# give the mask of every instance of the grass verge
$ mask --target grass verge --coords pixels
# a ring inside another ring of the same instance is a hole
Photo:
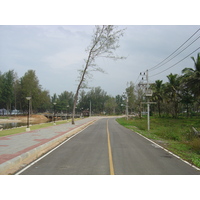
[[[147,122],[146,118],[138,119],[140,118],[135,118],[127,120],[124,118],[117,118],[117,122],[125,127],[142,135],[150,139],[177,155],[183,159],[196,166],[200,168],[200,138],[195,136],[192,132],[190,128],[194,127],[200,130],[200,119],[187,119],[181,118],[183,119],[160,118],[151,117],[151,130],[147,132]]]
[[[0,137],[6,136],[8,135],[12,135],[14,134],[26,132],[26,127],[20,127],[16,128],[8,129],[0,131]],[[30,129],[33,130],[39,129],[47,127],[54,126],[53,123],[54,122],[47,122],[49,123],[45,123],[33,125],[30,126]],[[56,121],[56,125],[67,123],[71,121],[71,119],[69,120],[64,120]]]

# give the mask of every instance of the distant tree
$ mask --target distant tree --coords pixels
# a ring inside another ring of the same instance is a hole
[[[81,71],[80,69],[80,78],[78,86],[75,95],[73,109],[72,124],[74,124],[75,108],[77,103],[79,92],[80,89],[84,87],[88,78],[91,74],[92,71],[96,71],[103,72],[102,68],[99,68],[95,63],[95,62],[98,57],[102,57],[111,58],[116,60],[118,59],[122,59],[123,57],[116,56],[115,57],[114,52],[119,46],[118,42],[119,42],[120,37],[124,35],[123,34],[124,30],[118,30],[116,26],[110,25],[105,25],[101,26],[95,26],[95,28],[94,32],[90,46],[85,50],[88,54],[87,58],[85,61],[85,65]]]
[[[163,100],[164,92],[163,82],[162,84],[163,81],[161,80],[156,80],[154,84],[151,86],[153,90],[153,94],[152,98],[154,102],[157,102],[157,106],[159,115],[160,118],[161,116],[161,104]]]
[[[33,108],[34,111],[37,112],[37,108],[38,108],[40,104],[40,96],[42,88],[40,84],[39,85],[39,81],[34,70],[28,70],[21,79],[20,83],[21,85],[21,95],[22,109],[25,110],[27,109],[27,102],[26,97],[30,96],[31,97],[32,97],[30,102],[31,108],[31,112]]]
[[[59,95],[58,96],[57,100],[56,109],[57,111],[65,113],[70,111],[69,110],[71,107],[72,109],[73,102],[73,98],[74,96],[72,92],[65,91]]]
[[[124,110],[124,103],[123,96],[122,95],[118,95],[115,97],[115,101],[117,105],[116,109],[116,113],[118,114],[122,114]]]
[[[172,74],[171,72],[171,74],[167,76],[167,77],[169,81],[170,82],[166,83],[166,88],[165,92],[166,92],[170,101],[167,101],[172,103],[172,107],[171,112],[174,118],[177,118],[178,114],[178,105],[181,99],[180,98],[180,76],[179,78],[178,74]]]
[[[53,105],[54,101],[56,103],[58,99],[56,92],[55,94],[54,92],[54,94],[51,98],[51,102]]]
[[[107,94],[103,89],[102,91],[101,87],[94,87],[96,88],[92,88],[87,94],[88,96],[88,100],[91,101],[92,105],[92,111],[97,114],[99,114],[104,111],[104,107],[105,101],[106,101],[108,97],[107,98]]]
[[[126,92],[128,97],[128,107],[131,113],[134,111],[135,105],[135,98],[136,98],[134,90],[135,90],[135,87],[133,82],[130,82],[129,86],[126,88]]]
[[[3,84],[3,76],[0,70],[0,107],[1,109],[3,105],[2,98]]]
[[[79,99],[80,97],[79,102],[77,106],[77,109],[81,111],[84,110],[89,110],[90,106],[91,96],[90,98],[88,92],[87,94],[85,90],[81,90],[80,92]]]
[[[45,90],[41,90],[39,94],[39,102],[38,109],[37,107],[38,112],[44,112],[48,111],[51,106],[51,102],[50,98],[49,91]]]
[[[108,97],[107,101],[105,103],[105,107],[106,113],[111,114],[115,114],[115,110],[117,106],[117,104],[114,97]]]
[[[14,70],[9,70],[9,71],[3,74],[2,83],[2,87],[3,85],[2,91],[1,98],[4,105],[6,105],[6,109],[10,111],[11,113],[12,108],[12,104],[14,100],[14,87],[15,75]]]
[[[139,117],[141,118],[142,116],[142,104],[141,104],[143,100],[144,96],[144,92],[142,88],[141,87],[137,85],[135,88],[135,97],[136,95],[135,104],[135,111],[139,113]]]
[[[198,53],[196,61],[194,57],[191,57],[194,62],[194,69],[192,68],[186,68],[181,71],[184,73],[185,80],[187,83],[187,85],[191,90],[197,98],[200,97],[200,53]]]

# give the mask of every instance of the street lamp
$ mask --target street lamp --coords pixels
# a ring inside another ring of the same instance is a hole
[[[54,103],[54,125],[56,125],[55,120],[55,107],[56,103],[54,101],[53,105]]]
[[[26,98],[28,101],[28,108],[27,121],[27,126],[26,131],[30,131],[29,125],[30,111],[30,103],[31,97],[26,97]]]
[[[91,99],[90,102],[90,108],[89,117],[91,117]]]

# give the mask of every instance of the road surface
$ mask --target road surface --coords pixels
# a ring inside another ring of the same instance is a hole
[[[58,148],[40,160],[33,164],[25,170],[18,173],[24,175],[111,175],[185,175],[198,175],[200,172],[194,168],[177,158],[165,151],[163,149],[130,130],[125,128],[117,123],[114,118],[105,118],[97,121],[92,125],[64,143]]]

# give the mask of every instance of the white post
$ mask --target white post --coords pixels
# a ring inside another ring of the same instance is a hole
[[[147,95],[147,122],[148,132],[150,129],[150,116],[149,118],[150,112],[149,114],[150,111],[149,98]],[[149,94],[149,83],[148,74],[148,70],[146,70],[146,74],[147,86],[147,90],[146,91],[148,96]]]
[[[90,102],[90,112],[89,116],[91,117],[91,99]]]
[[[147,103],[147,119],[148,131],[150,130],[150,119],[149,115],[150,109],[149,100]]]

